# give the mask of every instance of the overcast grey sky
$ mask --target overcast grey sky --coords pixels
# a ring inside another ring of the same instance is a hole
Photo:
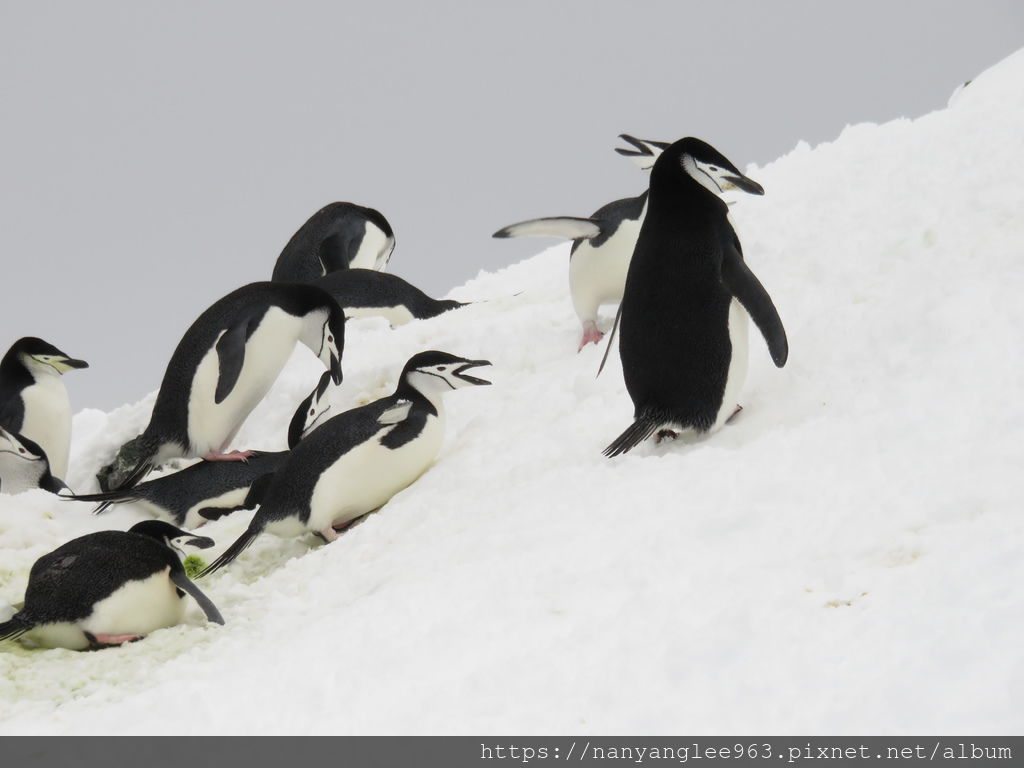
[[[666,141],[693,134],[710,141],[738,165],[769,162],[801,141],[833,140],[847,123],[914,117],[943,106],[953,88],[1024,45],[1024,2],[1004,1],[712,2],[347,2],[0,2],[0,251],[3,261],[2,348],[23,335],[39,335],[93,366],[67,377],[74,407],[111,408],[157,388],[172,350],[191,321],[214,300],[244,283],[268,278],[281,247],[308,216],[328,201],[348,200],[381,209],[397,233],[391,270],[438,296],[482,269],[497,268],[534,253],[547,241],[493,241],[489,234],[507,223],[542,215],[587,215],[601,204],[643,190],[644,174],[612,152],[621,131]]]

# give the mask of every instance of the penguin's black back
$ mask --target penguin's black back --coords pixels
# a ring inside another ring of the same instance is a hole
[[[415,286],[395,275],[370,269],[353,268],[331,273],[310,282],[326,291],[344,308],[365,308],[405,306],[416,319],[430,318],[462,305],[457,301],[433,299]]]
[[[588,241],[581,239],[574,240],[570,255],[571,256],[582,242],[588,242],[593,247],[598,248],[606,242],[617,230],[619,225],[625,220],[636,220],[640,218],[649,193],[645,191],[638,196],[616,200],[597,209],[589,218],[599,225],[600,233]]]
[[[14,432],[19,432],[24,422],[24,404],[21,398],[21,391],[34,383],[34,378],[19,358],[23,339],[17,342],[9,349],[0,362],[0,424]]]
[[[182,526],[188,511],[201,502],[212,499],[234,490],[249,487],[262,475],[276,471],[287,455],[287,451],[256,453],[245,461],[201,461],[179,471],[141,483],[130,490],[130,498],[147,501],[167,511]]]
[[[626,386],[635,405],[635,417],[675,422],[703,431],[714,425],[723,399],[731,356],[731,344],[728,331],[729,309],[732,297],[720,280],[724,238],[735,238],[726,216],[728,207],[717,198],[698,189],[655,189],[653,182],[650,203],[630,265],[621,307],[620,352]]]
[[[220,333],[227,329],[246,323],[246,341],[255,332],[269,308],[275,306],[297,316],[303,315],[319,306],[326,306],[330,300],[320,289],[304,285],[268,282],[258,282],[242,286],[218,300],[200,315],[186,331],[171,357],[163,378],[146,435],[156,440],[176,441],[184,448],[188,448],[188,406],[193,376],[205,355],[213,348]]]
[[[176,572],[184,569],[174,551],[152,537],[133,532],[101,531],[77,538],[38,559],[31,569],[23,608],[18,615],[36,625],[54,622],[74,621],[86,618],[91,614],[94,604],[112,594],[128,581],[145,579],[169,567]]]
[[[393,238],[393,231],[384,216],[377,210],[346,202],[335,202],[326,206],[314,214],[292,237],[282,251],[275,265],[272,280],[276,282],[306,282],[335,271],[349,268],[349,263],[358,251],[366,231],[366,221],[374,224],[388,236]]]

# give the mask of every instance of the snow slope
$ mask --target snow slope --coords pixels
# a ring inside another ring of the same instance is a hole
[[[494,360],[494,386],[450,393],[448,436],[439,461],[421,480],[333,545],[265,536],[236,563],[201,584],[228,619],[225,627],[205,626],[194,608],[189,623],[122,648],[93,653],[0,648],[0,733],[855,733],[1020,733],[1024,715],[1021,465],[1024,296],[1024,51],[981,75],[944,110],[912,120],[849,127],[835,142],[794,152],[749,174],[768,190],[764,198],[741,197],[733,210],[749,262],[776,301],[790,336],[791,361],[779,372],[754,329],[742,418],[706,442],[641,448],[613,461],[600,452],[628,423],[632,409],[616,362],[597,380],[598,348],[574,354],[578,328],[567,294],[566,245],[470,282],[451,295],[489,301],[392,331],[376,320],[353,322],[345,354],[346,383],[334,400],[341,407],[386,393],[407,356],[427,347]],[[127,527],[141,515],[127,508],[93,518],[88,507],[33,492],[0,499],[0,601],[19,602],[33,560],[76,534],[105,527]],[[90,410],[76,416],[71,485],[84,490],[94,470],[143,425],[153,397],[108,415]],[[237,439],[240,447],[281,448],[290,410],[315,383],[320,365],[302,349]],[[247,525],[242,512],[203,529],[224,547]]]

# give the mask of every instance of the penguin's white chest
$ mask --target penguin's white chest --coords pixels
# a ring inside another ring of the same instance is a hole
[[[401,305],[392,307],[345,307],[345,315],[351,318],[376,317],[384,317],[393,328],[407,323],[414,319],[412,314],[407,307]]]
[[[380,507],[395,494],[411,484],[427,470],[440,451],[444,433],[443,416],[429,416],[420,434],[399,448],[389,449],[379,442],[391,429],[380,430],[374,437],[343,455],[323,474],[315,485],[311,501],[311,512],[308,527],[312,530],[321,530],[331,525],[338,526]]]
[[[238,379],[228,395],[218,404],[215,399],[220,373],[219,359],[215,344],[203,358],[195,373],[189,400],[188,431],[192,454],[199,456],[224,450],[248,415],[265,396],[288,360],[302,331],[302,319],[272,306],[264,315],[256,330],[246,341],[243,364]]]
[[[384,271],[391,253],[394,247],[394,238],[388,236],[376,226],[367,222],[364,235],[358,250],[350,262],[350,268],[360,268]]]
[[[589,241],[582,242],[573,254],[570,263],[570,287],[574,308],[581,322],[596,321],[598,310],[602,304],[621,302],[627,273],[642,223],[642,217],[638,220],[623,220],[616,231],[598,247],[591,246]]]
[[[21,434],[40,445],[47,454],[52,474],[61,479],[66,477],[69,457],[71,426],[71,406],[66,388],[61,377],[44,373],[39,375],[33,384],[25,388],[21,394],[25,411]]]
[[[720,428],[736,409],[748,369],[748,348],[749,316],[737,299],[732,299],[729,310],[728,331],[731,344],[731,356],[723,398],[713,430]]]
[[[44,646],[69,648],[75,650],[89,647],[84,632],[96,635],[146,635],[155,630],[177,625],[182,621],[185,609],[184,600],[178,596],[175,585],[169,579],[168,567],[145,579],[127,582],[109,596],[96,603],[89,617],[76,622],[62,622],[38,626],[30,632],[30,638]]]

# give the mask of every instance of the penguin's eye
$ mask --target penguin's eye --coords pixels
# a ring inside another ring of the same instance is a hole
[[[442,372],[446,371],[446,367],[444,366],[440,366],[436,369],[440,372]]]
[[[309,414],[310,416],[314,416],[315,414],[315,409],[313,408],[311,408]]]
[[[25,449],[22,447],[20,448],[19,449],[19,453],[23,454],[25,453]]]
[[[709,170],[713,171],[711,172],[717,172],[719,169],[717,167],[713,166],[709,166]]]
[[[334,339],[333,340],[333,335],[328,335],[327,341],[329,342],[327,343],[333,343]]]

